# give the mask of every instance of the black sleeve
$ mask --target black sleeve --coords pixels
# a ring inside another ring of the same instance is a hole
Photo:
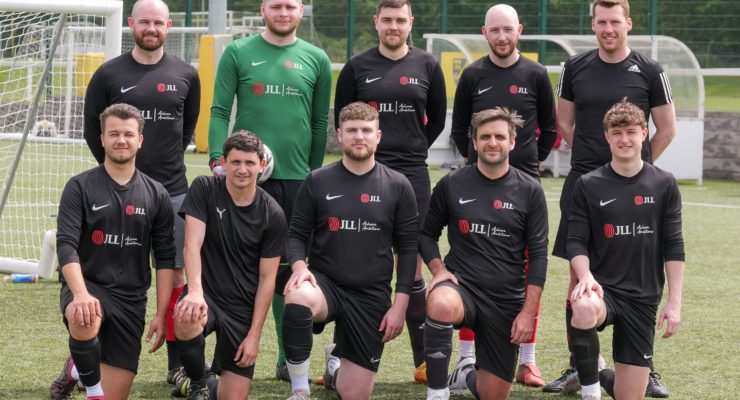
[[[152,223],[152,252],[154,256],[155,263],[155,269],[175,269],[175,258],[176,254],[174,232],[174,214],[169,196],[163,187],[158,191],[158,195],[157,204],[158,202],[157,212]]]
[[[436,184],[431,197],[429,207],[419,235],[419,251],[425,263],[429,263],[433,258],[441,258],[438,242],[440,236],[449,219],[447,199],[448,199],[448,193],[449,175],[444,177]]]
[[[570,202],[570,212],[568,221],[567,252],[568,261],[579,255],[589,256],[588,250],[590,234],[590,220],[588,210],[587,199],[582,177],[576,182]]]
[[[565,99],[572,102],[574,101],[574,96],[572,90],[572,66],[570,58],[564,65],[560,76],[559,81],[556,87],[556,92],[557,96]]]
[[[396,285],[395,289],[397,293],[403,293],[410,294],[412,289],[416,268],[417,251],[418,219],[418,214],[414,192],[410,183],[405,178],[400,188],[399,199],[396,206],[394,221],[394,233],[393,246],[397,251],[398,256],[397,269]]]
[[[185,151],[193,138],[198,119],[200,108],[200,100],[201,92],[199,76],[194,69],[188,94],[184,104],[183,115],[183,151]]]
[[[459,152],[463,157],[467,158],[468,154],[469,138],[468,134],[471,123],[472,111],[472,106],[471,101],[472,97],[468,85],[468,75],[463,71],[458,83],[456,90],[452,117],[451,136]]]
[[[266,258],[279,257],[283,255],[285,249],[287,237],[287,222],[283,211],[277,206],[270,214],[267,227],[265,230],[260,250],[260,258]]]
[[[685,261],[685,257],[684,244],[682,234],[682,219],[681,214],[682,204],[681,197],[676,180],[673,178],[668,192],[666,210],[667,213],[665,225],[664,244],[664,261]]]
[[[92,154],[98,163],[103,163],[105,154],[102,145],[100,137],[101,133],[101,129],[99,116],[105,109],[108,105],[108,90],[106,86],[104,70],[99,68],[93,75],[87,87],[84,103],[84,130],[83,135]]]
[[[334,110],[334,119],[335,129],[339,127],[339,114],[342,108],[356,100],[356,80],[354,75],[354,71],[352,67],[351,61],[348,61],[342,69],[338,77],[335,91]]]
[[[533,187],[527,222],[527,244],[529,263],[529,268],[527,280],[528,284],[543,287],[546,280],[548,239],[548,223],[547,206],[544,192],[541,186],[538,184]]]
[[[538,149],[538,161],[542,162],[546,160],[557,137],[556,114],[554,96],[548,74],[546,70],[538,76],[537,87],[538,96],[537,103],[537,112],[538,126],[540,130],[540,135],[537,141]]]
[[[427,93],[426,112],[427,121],[426,126],[427,149],[429,149],[440,134],[444,128],[446,118],[447,108],[446,86],[443,74],[439,63],[435,62],[433,71],[431,77],[429,93]]]
[[[674,101],[672,94],[672,90],[668,76],[659,64],[653,63],[655,68],[650,77],[650,81],[649,106],[651,109],[655,107],[671,103]]]
[[[286,257],[290,265],[299,260],[305,260],[307,256],[307,246],[308,240],[316,224],[314,200],[311,189],[312,175],[309,175],[302,184],[296,196],[296,200],[290,222],[288,232],[288,245],[286,253]]]
[[[82,192],[82,188],[77,180],[73,179],[66,184],[61,196],[57,221],[56,246],[60,269],[65,265],[71,263],[80,263],[79,256],[77,252],[82,228],[82,223],[84,216],[84,208]]]
[[[209,191],[207,189],[207,181],[211,177],[200,176],[193,181],[189,189],[181,207],[177,214],[184,218],[188,215],[206,223],[208,222],[208,213],[207,209],[208,205],[208,199],[210,195]]]

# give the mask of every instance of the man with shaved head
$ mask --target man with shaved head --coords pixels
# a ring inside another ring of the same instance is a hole
[[[100,139],[100,113],[111,104],[126,103],[137,107],[145,121],[144,134],[147,139],[136,159],[136,165],[139,170],[162,184],[170,195],[173,210],[176,214],[186,196],[188,185],[184,160],[184,151],[191,142],[197,121],[200,107],[200,84],[197,72],[191,65],[176,57],[165,53],[164,46],[171,24],[168,6],[162,0],[137,0],[127,21],[135,42],[133,50],[103,64],[91,78],[86,92],[84,110],[84,136],[93,155],[98,162],[102,162],[104,154]],[[174,383],[182,365],[178,359],[175,338],[173,333],[172,312],[175,302],[183,290],[183,256],[184,222],[181,216],[175,215],[176,266],[174,288],[168,307],[167,320],[168,383]]]
[[[521,55],[517,49],[517,44],[523,29],[515,9],[508,5],[500,4],[492,7],[487,11],[482,32],[490,47],[490,53],[474,62],[464,70],[459,80],[455,97],[451,134],[461,154],[466,157],[469,164],[475,164],[477,156],[470,138],[471,118],[474,113],[499,106],[516,111],[524,121],[523,127],[517,130],[516,147],[511,151],[510,165],[539,180],[539,164],[547,158],[557,135],[553,92],[545,67]],[[520,345],[519,367],[516,374],[517,381],[530,386],[545,386],[541,373],[535,362],[535,344],[537,323],[539,312],[539,307],[534,320],[534,332],[530,338]],[[460,330],[460,348],[458,365],[474,364],[473,354],[474,336],[472,330],[464,328]]]

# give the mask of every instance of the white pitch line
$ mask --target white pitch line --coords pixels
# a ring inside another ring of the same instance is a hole
[[[740,206],[736,205],[730,205],[714,204],[710,203],[690,202],[683,202],[684,205],[688,205],[695,206],[711,208],[737,209],[740,209]]]

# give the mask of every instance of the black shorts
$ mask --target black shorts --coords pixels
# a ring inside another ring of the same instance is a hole
[[[213,360],[218,360],[214,365],[213,372],[220,374],[224,370],[228,371],[252,380],[254,372],[254,365],[245,368],[237,366],[234,360],[237,350],[251,328],[253,311],[247,307],[237,308],[219,304],[211,299],[208,295],[204,294],[205,299],[208,306],[208,320],[202,335],[207,336],[216,331],[216,343]],[[188,293],[186,288],[180,298],[184,297]]]
[[[139,300],[133,301],[117,296],[93,283],[86,281],[85,284],[88,291],[91,295],[99,300],[102,314],[102,319],[98,337],[101,349],[101,362],[110,366],[127,370],[137,374],[139,358],[141,351],[141,341],[145,326],[146,300]],[[63,283],[60,294],[60,304],[65,326],[69,329],[65,313],[66,308],[73,301],[73,296],[66,283]]]
[[[339,287],[323,274],[312,270],[318,284],[327,302],[328,308],[327,319],[323,322],[314,324],[313,330],[315,334],[321,333],[328,322],[336,321],[335,332],[335,338],[336,346],[332,354],[337,357],[344,358],[359,366],[374,372],[378,371],[384,347],[383,339],[383,332],[378,331],[383,318],[390,307],[390,292],[385,298],[345,288]]]
[[[269,179],[260,185],[261,188],[266,191],[269,195],[275,199],[282,209],[285,215],[287,223],[289,224],[291,219],[298,192],[303,182],[302,180],[291,180]],[[281,264],[287,263],[284,253],[281,257]]]
[[[458,329],[465,327],[472,329],[475,334],[476,367],[481,368],[509,382],[513,381],[517,364],[518,350],[519,346],[511,343],[511,330],[514,320],[522,308],[522,304],[509,304],[493,301],[481,291],[461,280],[459,286],[449,281],[445,281],[437,286],[447,286],[456,290],[462,299],[464,310],[463,322],[453,328]]]
[[[606,326],[613,325],[613,360],[620,363],[644,367],[650,367],[653,354],[653,348],[657,310],[657,305],[642,304],[623,297],[604,289],[604,300],[606,307],[606,318],[603,324],[597,328],[602,332]]]
[[[567,247],[568,225],[569,212],[570,208],[573,189],[576,183],[582,174],[571,170],[565,180],[562,190],[559,204],[561,213],[560,216],[560,221],[553,249],[553,255],[569,261],[567,257]]]

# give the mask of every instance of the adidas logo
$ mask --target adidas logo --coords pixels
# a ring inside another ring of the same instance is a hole
[[[638,66],[635,64],[628,68],[628,71],[633,72],[641,73],[639,72],[641,72]]]
[[[428,354],[425,356],[436,359],[440,359],[445,358],[445,355],[441,352],[440,351],[430,354]]]

